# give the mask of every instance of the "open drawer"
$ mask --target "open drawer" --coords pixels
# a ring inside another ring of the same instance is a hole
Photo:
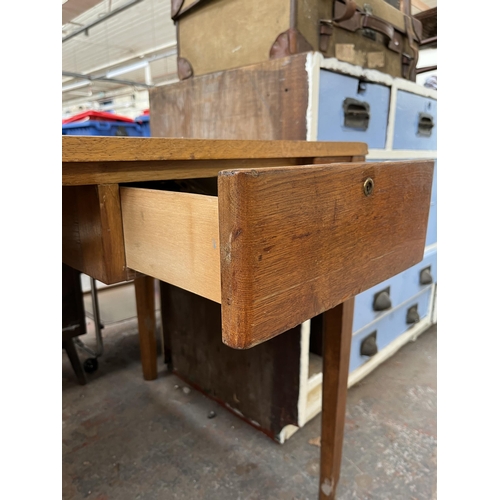
[[[249,348],[280,334],[419,262],[423,257],[431,192],[433,161],[375,162],[227,170],[218,173],[218,197],[134,187],[120,186],[120,196],[126,268],[149,275],[222,304],[222,341],[232,348]]]

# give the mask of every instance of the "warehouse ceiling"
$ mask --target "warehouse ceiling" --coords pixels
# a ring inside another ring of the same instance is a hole
[[[110,81],[96,80],[92,78],[108,78],[153,85],[164,84],[177,80],[175,27],[170,17],[170,0],[102,0],[98,2],[94,0],[68,0],[63,5],[63,20],[67,21],[62,27],[62,63],[63,73],[72,75],[62,77],[63,88],[62,97],[63,105],[91,100],[114,94],[118,90],[131,92],[135,87]],[[80,31],[86,26],[92,25],[103,18],[106,19],[91,27],[86,31]],[[74,75],[90,76],[91,80],[85,79]]]
[[[176,45],[175,26],[170,17],[170,0],[62,0],[62,46],[63,90],[62,95],[63,107],[84,103],[88,109],[89,103],[99,100],[104,103],[107,97],[126,92],[130,93],[142,89],[148,89],[147,85],[160,85],[177,81],[176,66]],[[437,0],[413,0],[412,5],[414,14],[437,5]]]

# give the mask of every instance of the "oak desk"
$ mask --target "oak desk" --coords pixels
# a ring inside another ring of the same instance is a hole
[[[423,257],[434,163],[429,161],[365,163],[366,144],[289,141],[259,141],[63,136],[62,164],[63,262],[107,284],[135,278],[140,344],[145,379],[156,379],[156,363],[153,277],[222,304],[222,342],[236,349],[251,348],[319,314],[324,313],[323,396],[320,498],[334,498],[340,471],[354,296],[419,262]],[[202,179],[217,177],[218,197],[185,191],[184,180]]]

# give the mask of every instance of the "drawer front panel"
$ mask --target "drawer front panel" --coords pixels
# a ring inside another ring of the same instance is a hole
[[[403,303],[423,290],[429,284],[421,284],[421,271],[430,268],[430,274],[434,284],[437,280],[437,248],[430,247],[425,251],[423,260],[418,264],[395,276],[369,289],[355,297],[355,304],[353,324],[353,332],[354,334],[370,323],[386,315]],[[373,307],[376,295],[387,289],[389,287],[389,295],[391,306],[388,310],[375,311]]]
[[[435,99],[421,96],[400,90],[398,90],[396,104],[396,108],[394,132],[393,149],[426,150],[436,150],[437,146],[437,103]]]
[[[200,295],[221,304],[223,342],[231,347],[241,349],[249,348],[284,332],[332,307],[355,294],[415,265],[421,260],[425,247],[425,234],[432,183],[432,162],[428,161],[373,163],[356,162],[328,165],[284,167],[222,171],[218,178],[218,197],[156,189],[121,186],[120,191],[126,262],[127,267]]]
[[[376,331],[376,344],[379,352],[398,337],[414,326],[407,323],[408,309],[415,305],[421,322],[431,314],[432,284],[417,295],[390,312],[364,328],[353,336],[351,347],[350,363],[349,370],[351,372],[369,360],[370,356],[361,354],[362,343],[365,339]]]
[[[321,69],[320,78],[318,122],[318,140],[329,141],[357,141],[366,142],[369,148],[385,148],[390,96],[390,91],[388,87],[379,84],[360,82],[356,78],[327,71]]]
[[[432,245],[437,243],[437,160],[434,160],[434,168],[432,188],[428,223],[426,237],[426,246]],[[369,159],[368,162],[387,161],[392,161],[390,160],[379,160]],[[412,159],[410,158],[406,158],[405,160]]]

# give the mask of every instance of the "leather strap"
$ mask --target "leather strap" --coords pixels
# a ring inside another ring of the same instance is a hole
[[[401,12],[407,16],[411,16],[411,0],[400,0],[400,8]]]
[[[350,15],[352,7],[351,0],[341,0],[343,1],[334,0],[333,9],[334,11],[333,20],[338,27],[353,32],[363,28],[369,28],[385,35],[392,41],[394,37],[398,32],[394,26],[387,21],[376,16],[357,10]],[[421,23],[413,21],[413,36],[418,41],[420,36],[414,24],[418,24],[417,28],[421,27]],[[398,52],[401,45],[398,40],[397,48],[391,42],[389,48]],[[408,31],[405,24],[405,33],[408,33]],[[324,19],[319,22],[328,23]]]
[[[416,68],[418,61],[418,46],[414,39],[420,40],[420,36],[417,36],[414,29],[413,20],[411,13],[411,0],[401,0],[400,4],[400,8],[404,15],[405,27],[408,37],[410,48],[412,52],[411,56],[404,61],[403,70],[407,69],[407,74],[403,75],[408,79],[414,81],[416,80]]]
[[[360,29],[367,28],[377,31],[387,36],[391,41],[394,36],[394,27],[386,21],[372,15],[356,11],[350,18],[340,22],[334,22],[339,27],[345,29],[348,31],[354,32]]]
[[[390,24],[383,20],[374,16],[366,14],[361,14],[361,24],[363,28],[368,28],[381,33],[387,36],[391,41],[394,35],[394,27]]]
[[[346,20],[350,19],[355,13],[357,9],[357,5],[355,1],[356,0],[346,0],[345,5],[346,9],[345,10],[342,14],[337,17],[333,17],[333,21],[339,23]],[[334,0],[334,4],[335,2],[337,0]]]
[[[419,56],[418,46],[414,39],[415,33],[414,35],[413,25],[411,17],[405,15],[405,25],[408,35],[409,44],[412,52],[413,52],[412,56],[409,61],[408,73],[407,77],[409,80],[416,81],[416,68],[418,61],[418,54]]]

